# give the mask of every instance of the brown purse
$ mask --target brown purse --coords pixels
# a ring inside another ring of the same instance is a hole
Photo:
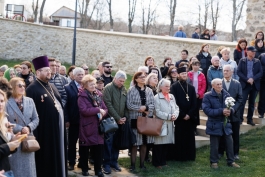
[[[22,144],[22,151],[25,152],[34,152],[40,149],[39,143],[37,141],[35,137],[36,136],[30,135],[24,140],[23,140],[21,144]]]
[[[155,118],[151,118],[139,116],[137,118],[137,129],[138,133],[145,135],[152,136],[159,136],[161,133],[162,126],[163,124],[163,120]]]

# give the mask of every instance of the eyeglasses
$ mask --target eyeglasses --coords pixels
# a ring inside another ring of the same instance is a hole
[[[103,66],[107,68],[112,68],[112,66]]]
[[[176,70],[172,70],[171,73],[177,73],[177,71]]]
[[[21,84],[16,85],[20,88],[24,87],[25,89],[25,85]]]
[[[87,71],[88,70],[90,69],[87,68],[82,68]]]

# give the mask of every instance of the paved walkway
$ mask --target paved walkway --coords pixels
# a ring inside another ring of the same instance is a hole
[[[110,175],[106,175],[105,173],[105,177],[135,177],[137,176],[133,174],[128,171],[128,169],[126,169],[122,167],[121,166],[122,171],[120,172],[116,172],[112,170],[112,172]],[[75,177],[83,177],[82,172],[80,168],[77,168],[77,166],[74,167],[76,168],[72,171],[68,171],[68,176]],[[128,151],[126,150],[122,150],[124,151],[120,151],[119,158],[128,157],[129,157],[128,155]],[[89,170],[89,174],[90,176],[94,176],[95,175],[94,172],[93,165],[90,164],[90,166],[91,170]]]

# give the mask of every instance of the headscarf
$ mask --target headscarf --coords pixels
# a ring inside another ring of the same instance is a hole
[[[16,76],[16,74],[17,74],[15,69],[13,68],[9,68],[4,72],[4,76],[9,82],[11,80],[10,75],[10,71],[12,71],[13,70]]]

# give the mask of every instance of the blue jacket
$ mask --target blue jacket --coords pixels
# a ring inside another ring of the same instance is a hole
[[[238,66],[238,68],[237,73],[239,77],[239,81],[241,84],[243,90],[246,87],[248,78],[247,77],[247,57],[240,59]],[[260,89],[260,82],[261,78],[263,75],[263,71],[262,66],[259,60],[259,59],[254,58],[253,61],[253,69],[252,67],[253,75],[254,85],[259,92]]]
[[[192,35],[192,38],[196,39],[200,39],[199,33],[198,35],[195,31]]]
[[[211,81],[216,78],[218,78],[222,79],[223,77],[223,71],[221,66],[217,68],[216,68],[212,65],[211,65],[208,70],[207,73],[208,89],[209,91],[211,88]]]
[[[230,94],[226,91],[223,88],[222,93],[223,99],[222,104],[219,100],[219,98],[217,94],[214,89],[210,89],[212,90],[206,93],[205,94],[202,103],[202,108],[205,114],[207,115],[208,119],[206,125],[206,133],[210,135],[221,136],[222,136],[224,132],[227,136],[228,135],[232,134],[231,123],[230,125],[229,120],[224,128],[223,124],[225,116],[223,114],[223,109],[226,108],[225,103],[225,99],[228,97],[230,97]],[[234,111],[234,110],[232,107],[231,112],[232,115]]]
[[[186,33],[182,31],[177,31],[174,35],[174,37],[186,38]]]

